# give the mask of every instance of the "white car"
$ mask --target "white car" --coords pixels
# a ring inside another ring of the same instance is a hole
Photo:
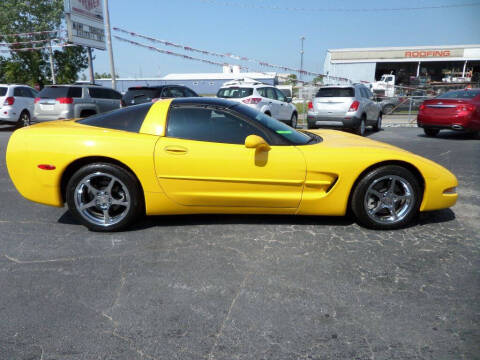
[[[278,120],[285,122],[294,128],[297,127],[298,114],[295,105],[291,104],[291,99],[287,98],[282,91],[270,85],[259,82],[252,79],[245,79],[241,80],[236,80],[224,83],[217,93],[217,97],[239,102],[245,104]]]
[[[19,126],[26,126],[30,125],[34,109],[34,101],[37,94],[37,91],[27,85],[7,84],[0,84],[0,122],[16,124]]]

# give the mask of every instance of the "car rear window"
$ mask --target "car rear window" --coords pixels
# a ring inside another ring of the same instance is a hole
[[[64,86],[60,87],[52,86],[50,87],[46,87],[38,93],[38,97],[43,98],[54,99],[62,97],[81,98],[82,96],[82,87],[66,87]]]
[[[439,99],[471,99],[477,96],[478,95],[480,95],[480,91],[478,90],[459,90],[455,91],[451,91],[443,94],[436,98]]]
[[[134,99],[134,103],[138,103],[151,101],[152,99],[160,97],[161,88],[153,88],[143,87],[141,88],[129,88],[127,92],[124,96],[124,100],[128,105]]]
[[[217,96],[217,97],[222,98],[242,98],[250,96],[253,94],[253,88],[252,88],[230,87],[228,88],[222,88],[218,91]]]
[[[145,118],[153,103],[146,103],[115,110],[108,112],[95,115],[76,121],[81,124],[105,128],[134,132],[139,132]]]
[[[8,88],[4,87],[0,87],[0,96],[5,96],[7,92]]]
[[[333,88],[323,88],[319,89],[316,95],[316,97],[354,97],[354,89],[352,88],[337,88],[331,87]]]

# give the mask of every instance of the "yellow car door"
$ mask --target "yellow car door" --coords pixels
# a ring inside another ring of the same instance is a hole
[[[159,182],[168,197],[180,204],[190,206],[278,208],[296,209],[300,202],[306,171],[305,161],[301,152],[294,146],[271,146],[269,150],[245,147],[245,138],[249,135],[257,135],[268,139],[268,135],[253,124],[225,109],[191,106],[182,106],[170,108],[165,137],[159,137],[155,150],[155,166]]]

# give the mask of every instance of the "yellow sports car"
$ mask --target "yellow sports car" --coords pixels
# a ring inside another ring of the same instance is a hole
[[[124,229],[142,215],[212,213],[326,215],[344,215],[350,208],[359,223],[371,228],[392,229],[407,225],[418,212],[446,208],[455,205],[457,180],[453,174],[438,164],[399,148],[351,134],[330,130],[298,131],[245,105],[215,98],[178,98],[129,107],[81,119],[46,122],[15,131],[10,138],[6,155],[9,174],[18,191],[27,199],[47,205],[61,207],[66,203],[77,220],[94,231],[112,231]]]

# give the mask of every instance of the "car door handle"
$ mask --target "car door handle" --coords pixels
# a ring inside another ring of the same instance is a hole
[[[272,102],[269,102],[269,104],[272,104]]]
[[[172,154],[186,154],[188,151],[188,149],[184,147],[180,146],[167,146],[164,148],[164,152],[165,151]]]

